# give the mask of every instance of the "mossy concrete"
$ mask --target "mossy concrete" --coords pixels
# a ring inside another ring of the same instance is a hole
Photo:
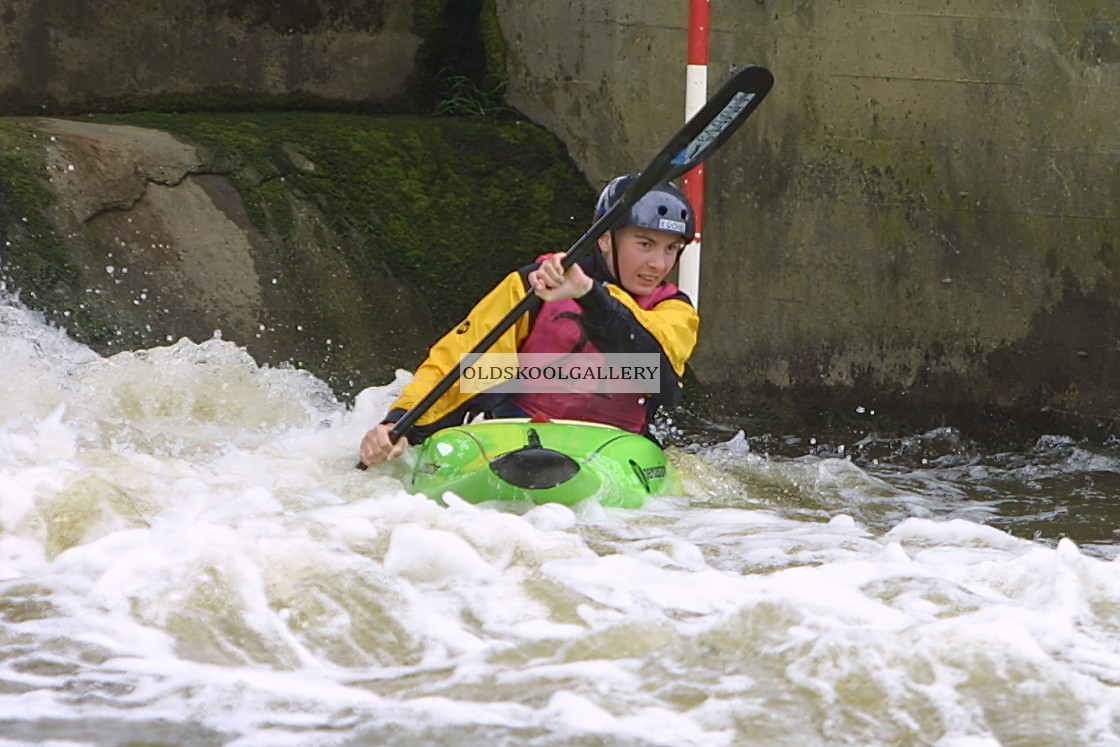
[[[759,429],[799,431],[838,422],[863,431],[955,425],[975,435],[997,436],[1055,431],[1106,436],[1120,413],[1120,256],[1117,252],[1120,170],[1116,123],[1120,117],[1120,5],[1105,0],[1009,2],[950,0],[935,7],[913,0],[872,0],[860,3],[712,3],[711,90],[737,65],[759,63],[773,70],[777,84],[762,107],[709,163],[701,283],[702,340],[694,363],[697,379],[711,394],[711,410]],[[548,3],[529,15],[509,0],[496,0],[510,55],[509,102],[563,139],[594,182],[643,164],[682,122],[687,4],[671,2]]]
[[[480,29],[464,34],[464,19],[472,23],[481,15],[481,0],[311,0],[283,3],[254,0],[121,0],[109,4],[93,0],[10,0],[0,15],[0,115],[72,114],[93,111],[120,112],[141,110],[194,111],[285,109],[428,113],[446,85],[446,73],[479,64],[498,64],[502,44],[489,24],[485,43]]]
[[[948,0],[934,8],[916,0],[867,0],[857,4],[745,2],[712,4],[711,89],[739,64],[758,63],[773,69],[778,83],[759,111],[707,165],[707,202],[701,284],[702,340],[694,362],[693,406],[764,431],[803,431],[821,424],[867,431],[955,424],[972,434],[1109,433],[1120,409],[1118,213],[1119,209],[1120,6],[1112,0]],[[258,283],[239,291],[261,306],[245,315],[282,343],[293,361],[338,360],[338,329],[356,295],[364,304],[401,290],[419,332],[400,326],[394,340],[417,340],[398,365],[413,367],[424,344],[498,276],[541,250],[565,246],[583,229],[592,186],[645,164],[684,119],[687,4],[669,0],[543,0],[530,8],[511,0],[387,0],[366,4],[315,0],[297,7],[246,0],[117,3],[14,0],[0,21],[0,111],[11,113],[305,108],[429,113],[455,80],[467,98],[504,118],[496,122],[335,119],[314,115],[146,115],[127,122],[172,133],[198,156],[176,183],[148,182],[132,207],[109,207],[59,233],[55,186],[34,163],[52,152],[27,124],[0,126],[4,228],[19,250],[24,294],[43,308],[65,309],[91,340],[146,339],[126,308],[103,301],[134,278],[91,276],[122,215],[183,192],[183,205],[212,206],[245,237],[227,254],[250,258]],[[304,319],[320,315],[333,343],[302,343],[271,299],[278,286]],[[511,119],[519,112],[557,138]]]
[[[593,194],[551,134],[525,122],[267,113],[254,115],[144,115],[89,118],[0,120],[0,236],[5,247],[0,264],[25,301],[101,352],[161,345],[184,336],[202,340],[216,333],[245,346],[261,363],[298,365],[322,377],[343,397],[391,379],[394,368],[414,368],[427,347],[503,275],[543,252],[566,248],[584,228]]]

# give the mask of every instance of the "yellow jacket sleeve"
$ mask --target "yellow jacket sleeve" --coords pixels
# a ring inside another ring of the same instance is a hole
[[[391,411],[411,409],[450,371],[459,365],[461,356],[471,351],[485,335],[523,299],[528,289],[521,272],[512,272],[473,307],[466,317],[458,326],[447,333],[430,348],[428,356],[416,371],[413,380],[404,387],[401,395],[394,403]],[[458,381],[417,420],[417,425],[425,425],[440,420],[464,404],[472,395],[462,393]],[[515,353],[529,333],[531,327],[530,314],[523,314],[511,328],[504,333],[489,350],[496,353]]]
[[[685,365],[694,351],[697,344],[700,318],[694,307],[685,300],[674,298],[666,299],[649,310],[641,308],[631,295],[618,285],[606,285],[606,291],[629,310],[639,324],[651,334],[659,344],[678,376],[683,376],[685,369]]]

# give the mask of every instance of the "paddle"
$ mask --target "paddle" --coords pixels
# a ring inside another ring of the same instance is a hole
[[[669,141],[632,183],[616,204],[606,211],[568,251],[562,264],[565,271],[596,244],[600,236],[612,228],[635,203],[656,186],[679,177],[698,165],[722,145],[758,106],[773,85],[773,76],[766,68],[751,65],[739,69]],[[522,315],[543,302],[531,289],[526,295],[475,347],[457,366],[448,371],[426,396],[404,414],[390,431],[390,438],[394,444],[409,431],[420,417],[458,380],[462,369],[474,364]],[[366,466],[359,461],[357,467],[364,470]]]

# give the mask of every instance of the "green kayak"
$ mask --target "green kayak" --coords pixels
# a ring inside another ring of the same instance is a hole
[[[411,473],[411,490],[441,502],[444,493],[450,491],[472,504],[493,500],[572,504],[594,497],[602,506],[640,508],[647,496],[668,494],[679,491],[677,474],[659,446],[646,437],[606,425],[577,421],[533,422],[527,419],[498,419],[442,429],[422,443]]]

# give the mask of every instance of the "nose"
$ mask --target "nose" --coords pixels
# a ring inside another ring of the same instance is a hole
[[[673,250],[669,247],[664,247],[658,251],[650,252],[648,257],[649,261],[648,264],[650,268],[660,272],[671,266],[671,261],[669,258]]]

